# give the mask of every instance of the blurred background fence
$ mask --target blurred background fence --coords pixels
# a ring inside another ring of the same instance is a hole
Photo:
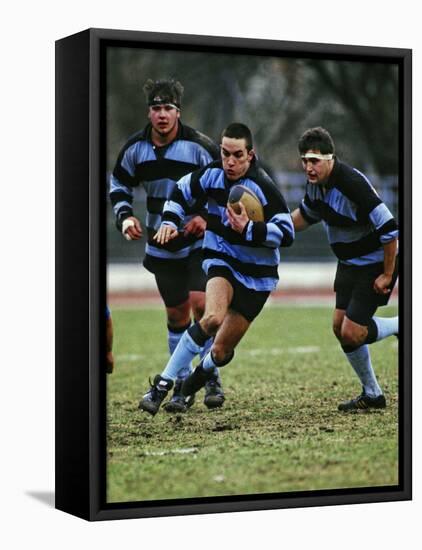
[[[320,223],[297,235],[293,246],[282,250],[282,261],[307,262],[321,262],[334,261],[333,253],[327,243],[324,226]],[[138,263],[144,258],[145,240],[128,243],[116,229],[110,203],[108,207],[107,225],[108,259],[109,263]],[[297,206],[303,196],[305,178],[302,173],[293,173],[281,172],[274,174],[275,178],[291,209]],[[370,178],[375,187],[394,214],[397,215],[398,208],[397,177],[387,177],[381,178],[373,176]],[[135,193],[134,210],[141,220],[145,220],[146,204],[146,195],[142,188],[138,188]]]

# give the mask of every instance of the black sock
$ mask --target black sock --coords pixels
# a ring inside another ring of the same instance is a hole
[[[371,344],[377,340],[378,336],[378,329],[377,325],[373,319],[371,318],[368,324],[368,334],[364,344]]]
[[[205,333],[199,323],[200,322],[197,322],[191,326],[188,330],[188,332],[194,342],[199,346],[203,347],[208,340],[209,340],[210,336]]]

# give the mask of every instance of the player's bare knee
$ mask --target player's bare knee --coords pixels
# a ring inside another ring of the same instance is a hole
[[[342,337],[341,324],[334,323],[332,327],[333,332],[337,339],[340,341],[342,340]]]
[[[190,307],[186,303],[179,306],[171,307],[166,307],[167,313],[167,323],[170,328],[179,328],[187,325],[190,321]]]
[[[365,334],[361,330],[357,330],[354,328],[346,326],[347,327],[343,326],[341,330],[341,336],[340,340],[343,345],[357,347],[361,346],[365,340]]]
[[[199,321],[203,317],[205,309],[205,293],[203,292],[195,291],[190,293],[190,302],[192,310],[192,313],[194,317],[195,321]]]
[[[205,314],[201,321],[202,327],[207,334],[211,335],[215,335],[220,327],[223,321],[223,317],[213,313],[208,313],[210,314]]]

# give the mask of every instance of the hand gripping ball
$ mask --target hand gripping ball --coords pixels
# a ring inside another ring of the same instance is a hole
[[[245,186],[240,184],[232,187],[229,194],[228,202],[236,213],[239,214],[241,210],[238,202],[242,202],[246,210],[249,219],[255,222],[264,221],[264,213],[262,204],[254,192]]]

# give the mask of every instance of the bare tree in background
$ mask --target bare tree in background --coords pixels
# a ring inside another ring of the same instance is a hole
[[[282,169],[295,170],[298,160],[296,147],[297,139],[308,126],[324,125],[332,134],[341,154],[352,164],[380,175],[398,173],[398,145],[399,124],[398,115],[398,69],[395,65],[375,63],[207,53],[127,48],[116,48],[109,51],[107,79],[108,88],[109,156],[114,158],[118,150],[129,136],[144,126],[147,121],[145,100],[142,93],[142,86],[147,78],[155,79],[172,76],[179,79],[185,87],[182,120],[218,140],[222,129],[231,121],[242,121],[253,129],[259,153],[277,170]]]

